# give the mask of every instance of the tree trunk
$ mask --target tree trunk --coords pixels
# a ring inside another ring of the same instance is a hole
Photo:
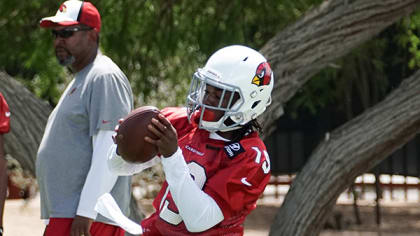
[[[357,176],[369,170],[413,138],[420,130],[420,70],[411,77],[403,81],[403,83],[383,101],[331,133],[316,149],[306,164],[293,182],[283,204],[275,218],[274,223],[271,228],[270,235],[318,235],[322,229],[325,220],[335,204],[338,197],[352,182]]]
[[[35,162],[37,151],[43,135],[45,126],[49,115],[52,110],[51,106],[47,103],[37,98],[21,84],[3,72],[0,72],[0,92],[3,94],[9,105],[11,113],[11,132],[5,135],[5,152],[9,154],[19,162],[24,170],[28,171],[35,177]]]
[[[394,23],[402,17],[411,14],[420,4],[420,0],[338,0],[330,1],[326,0],[318,7],[306,13],[302,18],[279,33],[264,46],[260,51],[268,60],[274,72],[275,80],[273,95],[273,102],[262,116],[265,138],[276,129],[275,122],[283,112],[282,106],[314,75],[337,59],[345,55],[356,47],[377,35],[384,29]]]
[[[357,176],[367,171],[411,139],[419,130],[420,117],[418,113],[418,94],[419,88],[415,80],[417,73],[382,103],[339,129],[333,132],[329,141],[324,141],[313,154],[293,183],[271,227],[270,235],[318,235],[341,192],[347,188]],[[275,75],[275,85],[273,93],[273,103],[262,116],[265,138],[276,129],[275,122],[283,112],[282,106],[316,73],[364,42],[373,37],[402,17],[411,14],[420,4],[419,0],[337,0],[326,1],[317,8],[309,12],[297,22],[279,33],[260,50],[266,56],[272,67]],[[410,90],[410,96],[406,96],[405,90]]]

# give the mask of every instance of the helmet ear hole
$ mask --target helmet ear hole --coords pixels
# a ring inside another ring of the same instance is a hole
[[[251,107],[253,110],[261,101],[262,100],[257,100],[259,101],[254,102],[252,106]]]

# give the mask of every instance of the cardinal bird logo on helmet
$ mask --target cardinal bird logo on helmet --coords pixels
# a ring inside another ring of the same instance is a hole
[[[253,77],[252,84],[254,84],[258,86],[261,86],[270,84],[272,71],[269,64],[266,62],[264,62],[258,65],[255,76]]]
[[[59,6],[59,11],[65,13],[67,8],[65,4],[63,4],[65,3],[61,4],[60,8]]]

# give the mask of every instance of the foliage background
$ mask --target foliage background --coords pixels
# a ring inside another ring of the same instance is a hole
[[[183,0],[125,0],[121,1],[101,0],[92,0],[102,15],[101,49],[115,61],[127,75],[132,85],[136,98],[135,105],[149,104],[161,107],[171,105],[182,105],[191,76],[197,67],[203,66],[206,60],[215,50],[230,44],[244,44],[257,49],[261,48],[267,41],[289,24],[304,15],[305,11],[318,5],[322,0],[235,0],[229,1],[213,0],[203,1]],[[417,13],[393,26],[376,38],[356,49],[350,54],[323,70],[302,89],[287,106],[287,114],[293,118],[303,111],[315,114],[321,109],[339,104],[338,111],[346,117],[350,117],[360,112],[360,107],[366,108],[372,105],[400,82],[398,78],[404,78],[420,65],[419,38],[420,14]],[[29,89],[54,106],[71,76],[66,69],[57,64],[52,46],[52,38],[49,30],[39,28],[39,21],[42,17],[54,15],[62,1],[40,0],[38,1],[0,1],[0,34],[0,69],[25,83]]]
[[[114,1],[113,0],[91,1],[96,5],[102,16],[101,49],[121,67],[130,80],[137,98],[137,104],[150,103],[161,106],[182,104],[191,77],[196,68],[203,65],[208,56],[217,49],[230,44],[245,44],[257,49],[259,48],[285,26],[301,16],[303,12],[321,1],[238,1],[194,1],[190,0],[180,1],[156,0],[157,1],[134,0]],[[66,70],[57,64],[52,47],[52,38],[49,31],[38,26],[39,21],[42,17],[54,15],[61,2],[48,0],[38,1],[1,1],[0,9],[3,14],[0,18],[0,38],[1,42],[0,69],[23,81],[40,97],[55,105],[64,86],[68,82]]]

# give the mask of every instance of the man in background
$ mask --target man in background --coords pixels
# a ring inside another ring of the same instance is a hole
[[[68,67],[74,76],[49,118],[38,152],[36,163],[36,172],[40,190],[41,202],[41,218],[46,220],[48,224],[45,231],[44,236],[124,236],[124,231],[105,218],[95,212],[94,207],[98,197],[106,192],[111,192],[122,210],[128,214],[131,188],[131,179],[127,177],[118,177],[109,171],[106,162],[106,152],[113,143],[112,138],[114,127],[118,124],[118,120],[128,114],[132,110],[133,98],[130,84],[125,75],[113,61],[99,51],[99,36],[101,29],[101,18],[99,12],[93,4],[76,0],[70,0],[61,4],[55,16],[43,18],[40,22],[40,27],[51,29],[56,57],[61,65]]]

